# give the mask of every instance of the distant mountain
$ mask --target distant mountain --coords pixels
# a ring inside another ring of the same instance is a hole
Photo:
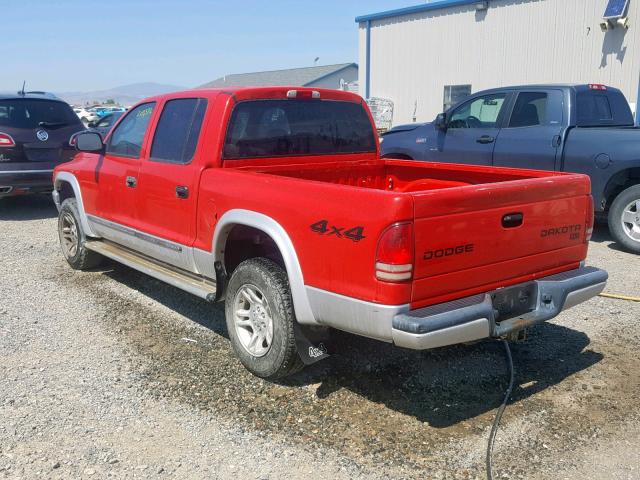
[[[160,84],[152,82],[145,82],[121,86],[106,90],[102,90],[83,92],[60,92],[56,94],[70,104],[79,105],[83,105],[87,103],[104,102],[110,99],[121,105],[129,106],[147,97],[153,96],[186,89],[187,87]]]

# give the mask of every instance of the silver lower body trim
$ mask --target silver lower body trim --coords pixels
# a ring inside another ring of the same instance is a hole
[[[54,169],[45,169],[43,170],[16,170],[0,171],[0,175],[12,175],[29,174],[48,173],[52,173]]]
[[[599,295],[604,289],[606,285],[606,281],[598,284],[591,286],[572,292],[568,294],[563,307],[563,311],[573,307],[588,300],[593,297]]]
[[[192,272],[196,272],[193,260],[192,248],[151,235],[106,219],[92,215],[87,215],[87,219],[92,231],[98,236],[130,249],[136,251],[167,264],[172,265],[186,271]]]
[[[409,311],[409,304],[392,306],[368,302],[330,292],[306,285],[306,291],[315,319],[319,324],[352,333],[388,342],[392,342],[392,320],[397,314]]]
[[[307,286],[307,292],[314,315],[320,324],[353,333],[393,343],[401,347],[421,350],[474,341],[491,337],[496,338],[551,319],[560,313],[599,294],[606,287],[607,273],[591,266],[577,269],[491,292],[411,311],[409,305],[381,305],[344,296]],[[493,303],[493,294],[512,290],[515,294],[535,292],[530,310],[523,314],[505,312],[499,313]],[[533,282],[536,289],[530,289]]]
[[[396,346],[419,350],[430,349],[488,338],[491,332],[491,328],[489,319],[483,318],[466,323],[423,334],[415,334],[394,329],[392,330],[393,342]]]

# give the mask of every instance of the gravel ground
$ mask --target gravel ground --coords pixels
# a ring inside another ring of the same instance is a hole
[[[230,352],[221,304],[214,306],[113,262],[94,272],[73,272],[58,251],[55,210],[46,197],[0,200],[0,257],[2,266],[0,316],[0,478],[221,478],[272,479],[329,477],[336,479],[484,478],[484,453],[488,433],[508,379],[503,349],[496,341],[419,353],[401,350],[378,342],[342,334],[336,337],[337,354],[283,383],[268,383],[248,374]],[[512,346],[517,384],[495,447],[494,465],[499,478],[556,479],[640,479],[640,355],[640,304],[597,297],[532,330],[527,341]],[[588,263],[610,271],[609,292],[640,296],[639,258],[615,249],[604,226],[598,229],[592,243]]]

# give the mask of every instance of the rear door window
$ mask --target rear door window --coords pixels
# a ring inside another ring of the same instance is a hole
[[[33,129],[42,128],[52,129],[70,126],[78,126],[81,122],[69,105],[63,102],[59,101],[32,99],[13,99],[9,100],[0,100],[0,126],[15,128]]]
[[[322,155],[375,152],[377,146],[373,127],[369,117],[361,104],[352,102],[320,100],[258,100],[241,102],[235,106],[228,126],[223,155],[225,159],[263,158],[268,157]]]
[[[519,94],[514,107],[508,127],[526,127],[543,125],[546,121],[547,113],[548,95],[544,92],[524,92]]]
[[[562,90],[550,90],[544,91],[519,92],[510,116],[508,128],[515,128],[541,126],[551,126],[553,127],[562,125],[564,114],[564,102]]]
[[[106,149],[106,153],[111,155],[135,158],[139,158],[146,131],[155,106],[155,102],[142,104],[130,111],[113,132]]]
[[[160,117],[155,133],[151,151],[151,160],[155,161],[185,164],[191,162],[195,153],[207,105],[207,99],[188,98],[171,100],[166,103]]]

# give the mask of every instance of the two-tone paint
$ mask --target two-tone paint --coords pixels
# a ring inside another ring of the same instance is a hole
[[[539,280],[561,272],[578,271],[587,253],[588,233],[593,218],[589,180],[586,176],[463,165],[427,164],[380,158],[379,146],[371,153],[237,160],[223,160],[221,153],[231,112],[237,103],[257,99],[286,99],[291,86],[218,90],[197,90],[156,97],[143,102],[155,105],[139,158],[126,158],[105,154],[79,153],[73,161],[55,169],[55,199],[58,204],[75,195],[85,231],[90,237],[107,239],[181,271],[196,274],[217,283],[221,292],[233,266],[229,262],[234,249],[242,248],[233,242],[235,230],[250,226],[247,236],[258,234],[272,243],[289,278],[297,321],[301,323],[333,327],[414,348],[431,348],[432,332],[394,336],[394,319],[399,315],[506,287]],[[148,153],[163,104],[175,98],[204,98],[209,103],[194,159],[187,165],[152,162]],[[412,277],[406,281],[393,282],[377,279],[375,270],[378,242],[390,225],[411,224],[415,255]],[[583,224],[583,236],[558,235],[540,239],[540,230],[565,224]],[[345,92],[320,90],[318,101],[342,101],[358,103],[367,108],[360,96]],[[475,247],[462,255],[425,257],[424,252],[436,252],[470,244]],[[525,220],[518,225],[504,225],[504,217],[519,211]],[[176,186],[186,186],[190,192],[187,199],[176,196]],[[595,290],[604,286],[602,275],[592,280]],[[453,325],[467,333],[459,337],[469,339],[468,326]],[[567,295],[565,288],[560,307],[561,311]],[[126,177],[136,178],[134,186]]]

